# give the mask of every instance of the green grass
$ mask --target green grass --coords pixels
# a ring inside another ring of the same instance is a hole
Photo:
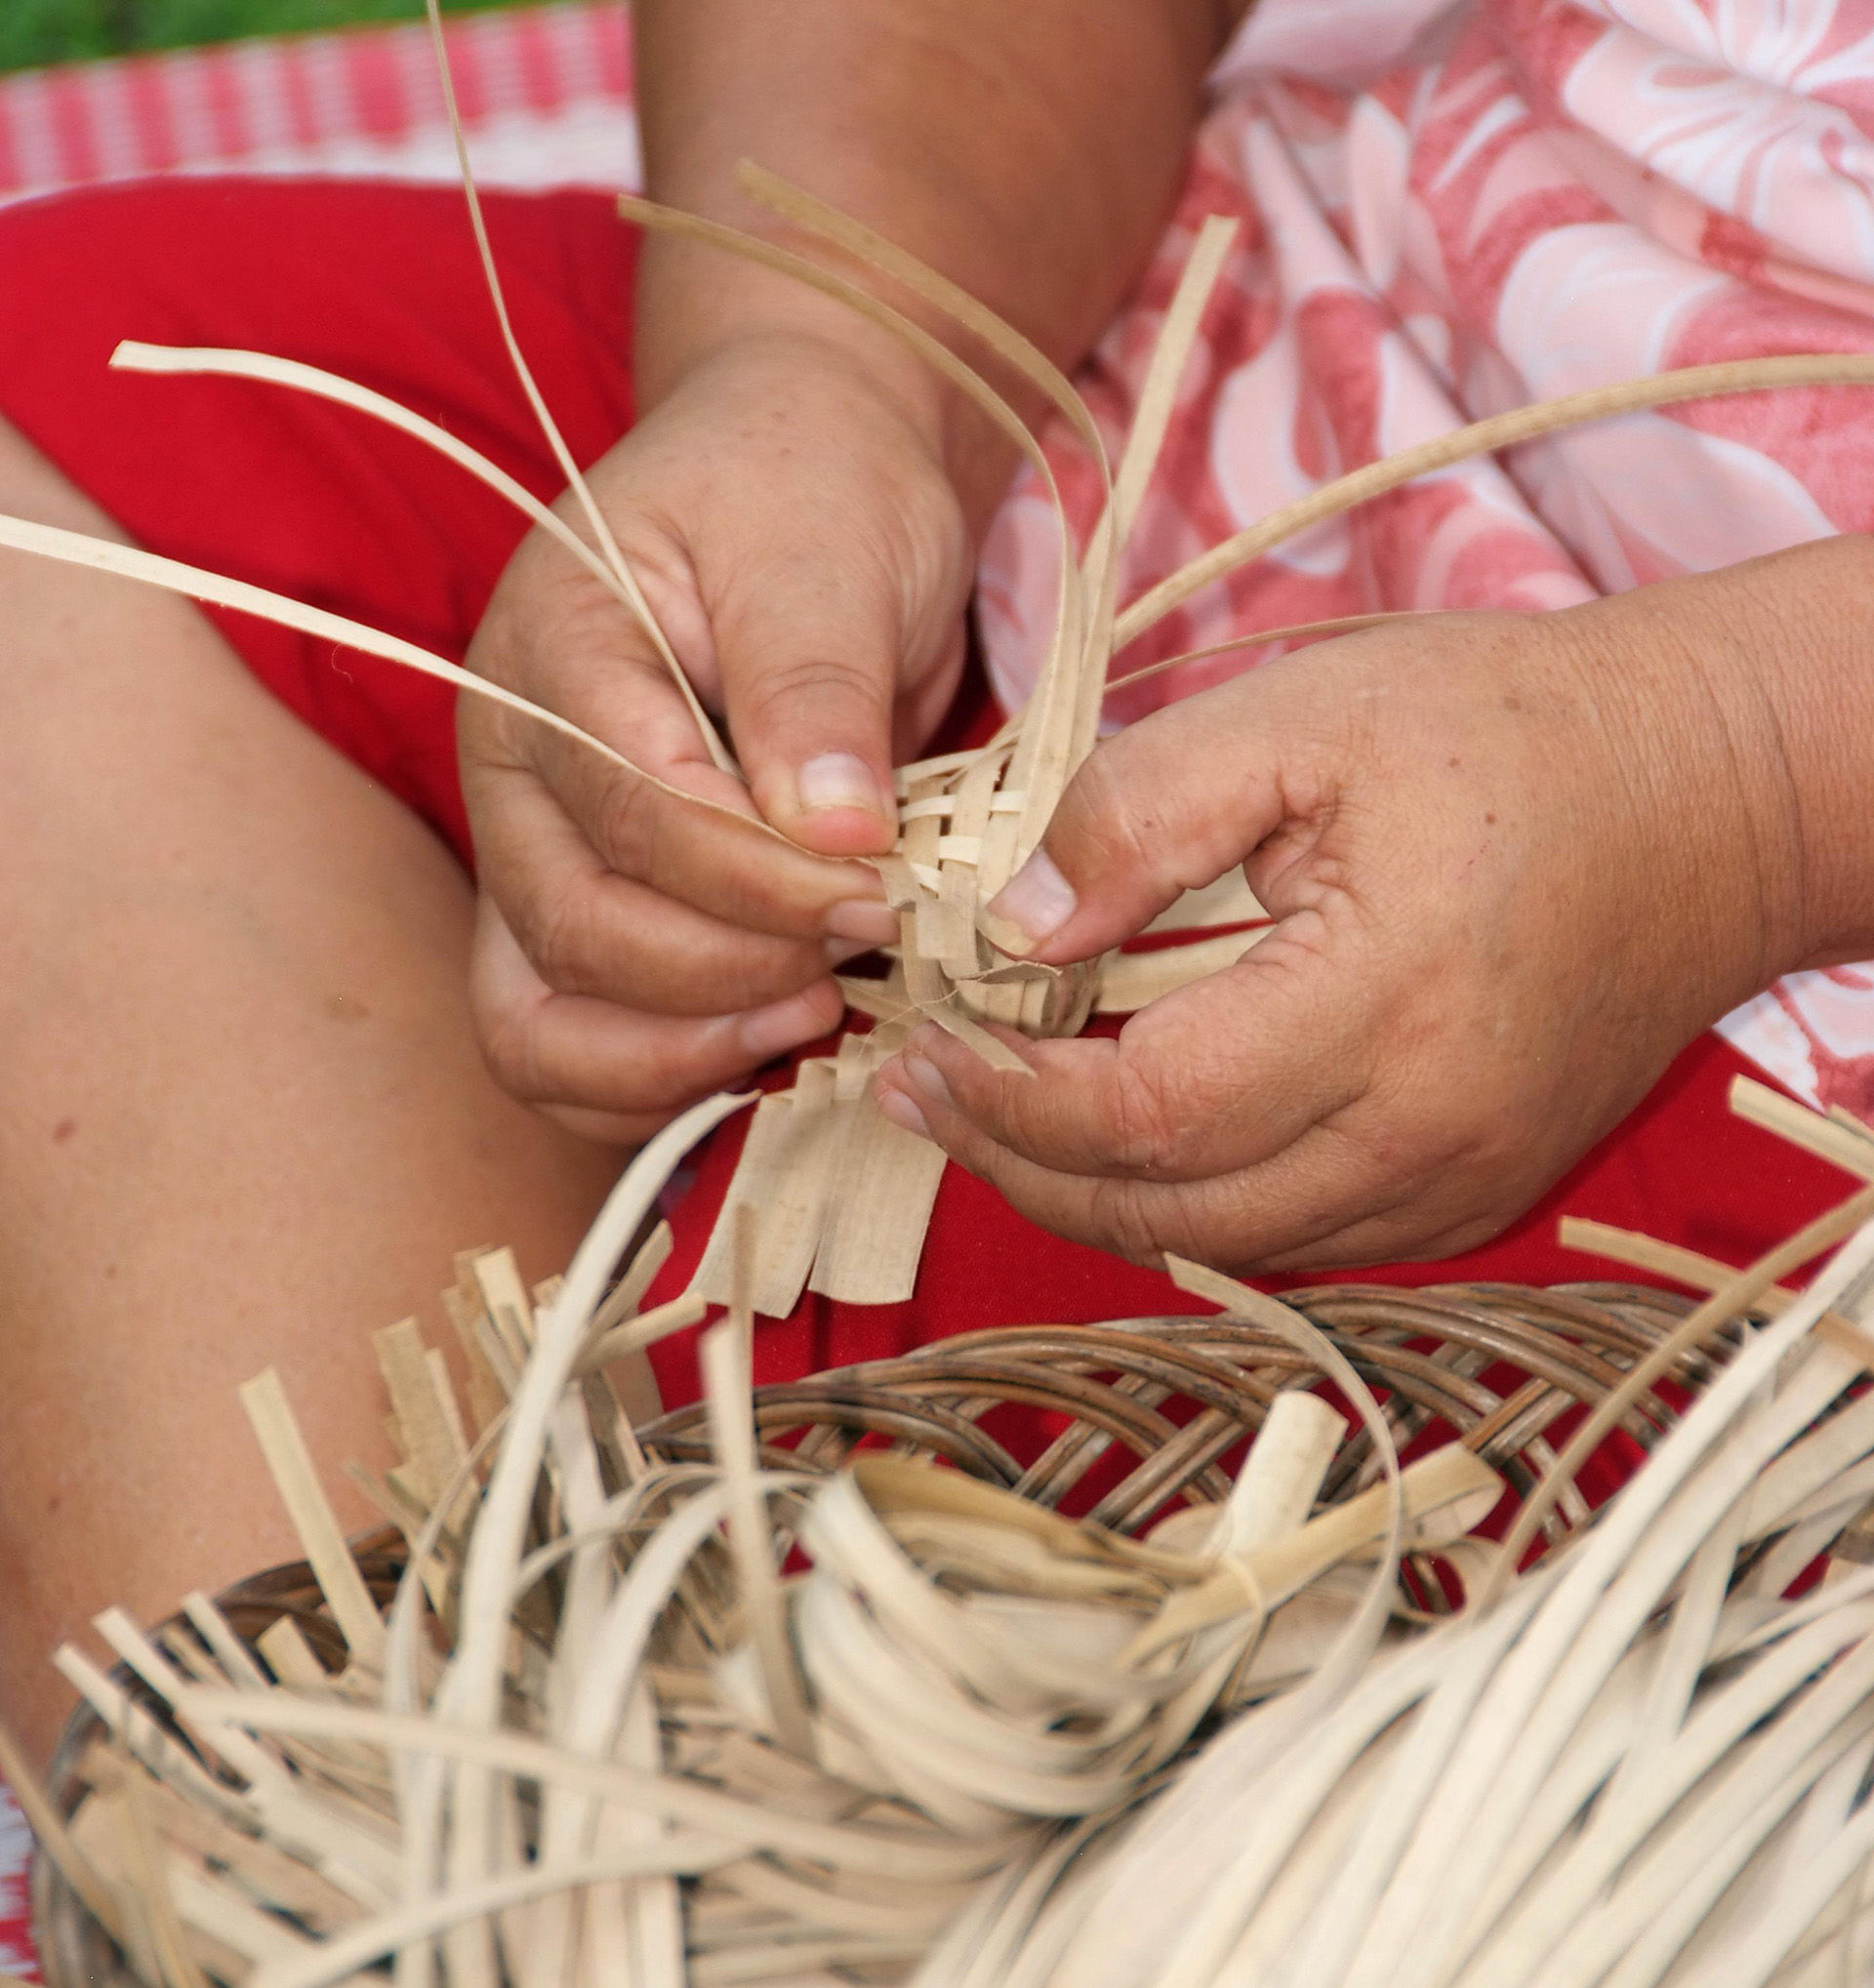
[[[422,14],[422,0],[0,0],[0,71],[146,49],[193,45],[253,35],[313,31],[363,21],[410,18]],[[466,11],[470,6],[496,4],[498,0],[442,0],[447,11]]]

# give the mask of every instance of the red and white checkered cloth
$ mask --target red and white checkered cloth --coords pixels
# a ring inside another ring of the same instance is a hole
[[[96,181],[172,171],[324,172],[423,179],[454,179],[455,160],[428,26],[421,21],[293,39],[256,41],[33,71],[0,79],[0,200]],[[458,95],[480,178],[504,185],[635,184],[638,165],[627,10],[618,0],[567,1],[451,19],[445,30]]]
[[[257,41],[0,76],[0,202],[103,180],[175,171],[313,173],[453,181],[458,171],[428,26],[419,22],[282,40]],[[637,184],[639,166],[627,9],[621,0],[565,0],[450,20],[445,29],[451,67],[478,177],[487,183],[513,186]],[[24,1898],[30,1836],[0,1783],[0,1977],[37,1978]]]

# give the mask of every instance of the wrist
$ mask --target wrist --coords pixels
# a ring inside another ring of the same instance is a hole
[[[1751,566],[1652,584],[1564,612],[1554,619],[1573,679],[1571,695],[1589,762],[1607,753],[1608,776],[1586,791],[1587,812],[1573,829],[1594,867],[1620,876],[1626,933],[1671,965],[1658,982],[1659,998],[1674,1009],[1676,1029],[1694,1034],[1807,960],[1813,926],[1812,893],[1798,794],[1800,780],[1767,657],[1773,645],[1763,588]]]
[[[1874,538],[1847,534],[1795,548],[1714,576],[1727,585],[1726,610],[1744,634],[1747,662],[1774,725],[1786,771],[1789,815],[1796,845],[1797,910],[1785,971],[1874,957],[1874,831],[1870,831],[1868,745],[1874,730]]]
[[[634,346],[634,386],[639,415],[647,413],[699,370],[752,345],[794,347],[814,361],[848,369],[892,407],[925,444],[956,491],[974,542],[980,541],[1019,461],[1019,449],[972,400],[901,339],[845,304],[779,271],[770,270],[702,243],[652,234],[643,243],[638,268]],[[948,345],[949,324],[894,296],[892,304]],[[815,245],[811,259],[827,264],[833,259]]]
[[[1694,953],[1717,976],[1716,998],[1725,1007],[1754,994],[1787,972],[1874,955],[1874,836],[1867,829],[1865,741],[1874,734],[1874,539],[1844,537],[1808,544],[1708,574],[1644,588],[1577,612],[1588,617],[1617,616],[1625,628],[1622,675],[1635,686],[1636,704],[1624,707],[1641,760],[1660,783],[1658,816],[1682,862],[1660,851],[1660,890],[1686,900]]]

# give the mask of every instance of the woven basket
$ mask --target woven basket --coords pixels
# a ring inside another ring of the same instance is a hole
[[[1143,1530],[1174,1502],[1210,1503],[1228,1494],[1225,1461],[1258,1427],[1275,1393],[1315,1369],[1275,1334],[1222,1318],[1190,1316],[993,1329],[947,1339],[898,1359],[868,1362],[755,1391],[756,1425],[771,1461],[832,1472],[862,1442],[900,1444],[1051,1506],[1065,1505],[1121,1532]],[[1598,1402],[1691,1309],[1686,1299],[1654,1288],[1596,1281],[1540,1289],[1490,1283],[1408,1289],[1336,1284],[1286,1294],[1392,1407],[1402,1451],[1437,1425],[1463,1438],[1522,1494],[1553,1456],[1544,1435],[1560,1419]],[[135,1982],[120,1952],[44,1856],[34,1865],[33,1899],[41,1961],[50,1988]],[[278,1616],[291,1616],[319,1656],[337,1669],[345,1650],[308,1565],[301,1562],[253,1576],[220,1598],[232,1628],[251,1644]],[[102,1724],[82,1706],[67,1726],[49,1772],[51,1797],[69,1815],[85,1796],[81,1765]],[[647,1454],[674,1459],[709,1456],[703,1408],[672,1410],[638,1431]],[[404,1565],[402,1539],[387,1529],[358,1543],[358,1561],[375,1601],[387,1607]],[[1324,1489],[1328,1499],[1348,1496],[1367,1480],[1370,1441],[1352,1426]],[[1624,1429],[1646,1447],[1674,1420],[1671,1401],[1648,1391],[1625,1417]],[[1730,1327],[1669,1376],[1679,1387],[1697,1388],[1733,1343]],[[1405,1581],[1432,1613],[1445,1604],[1434,1569],[1406,1562]],[[997,1428],[1010,1409],[1029,1411],[1017,1428],[1037,1453],[1025,1457]],[[1579,1499],[1559,1508],[1551,1536],[1585,1515]],[[157,1708],[121,1666],[115,1680]]]

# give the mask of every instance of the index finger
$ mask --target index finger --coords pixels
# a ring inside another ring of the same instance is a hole
[[[1033,1075],[998,1072],[956,1039],[928,1025],[912,1038],[900,1065],[880,1072],[886,1087],[906,1089],[917,1103],[937,1094],[1003,1149],[1050,1170],[1101,1178],[1194,1182],[1266,1162],[1370,1089],[1372,1078],[1374,994],[1349,958],[1332,956],[1314,934],[1318,913],[1292,915],[1238,963],[1161,998],[1128,1020],[1119,1037],[1031,1042],[1012,1037]]]
[[[743,783],[714,766],[673,682],[611,601],[580,589],[550,623],[530,628],[524,639],[534,653],[525,669],[500,671],[551,680],[551,709],[630,761],[625,767],[580,741],[499,707],[477,711],[463,724],[465,789],[472,801],[483,790],[479,769],[522,767],[541,778],[607,867],[736,926],[784,938],[854,936],[830,920],[835,907],[856,902],[883,908],[883,888],[870,865],[803,850],[762,821]],[[500,637],[509,649],[519,638],[509,629]]]

